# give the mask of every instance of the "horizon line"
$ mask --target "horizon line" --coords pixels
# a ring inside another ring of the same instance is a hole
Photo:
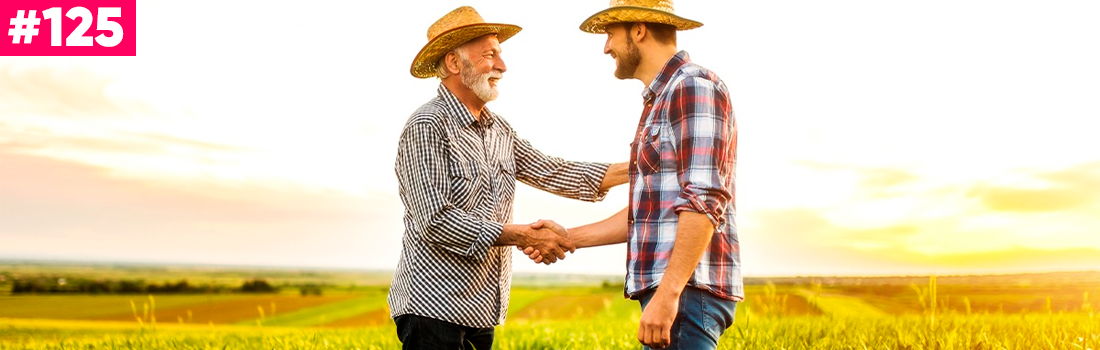
[[[40,265],[92,265],[107,266],[114,265],[120,267],[130,266],[141,267],[179,267],[202,268],[251,269],[293,271],[330,271],[392,274],[394,269],[358,267],[318,266],[290,265],[257,265],[218,263],[177,262],[135,261],[119,260],[115,261],[103,260],[56,259],[42,258],[0,258],[0,265],[17,265],[21,264]],[[943,274],[850,274],[816,275],[811,274],[799,275],[744,275],[743,279],[792,278],[910,278],[935,276],[940,277],[1012,276],[1076,273],[1100,273],[1100,269],[1084,269],[1080,270],[1064,270],[1036,272],[1032,271],[981,273]],[[564,276],[617,277],[622,277],[618,274],[590,274],[575,272],[544,272],[514,271],[512,276],[537,276],[541,275]]]

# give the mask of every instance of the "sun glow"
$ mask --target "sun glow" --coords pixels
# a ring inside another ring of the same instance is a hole
[[[718,73],[730,88],[740,134],[737,185],[738,224],[747,272],[758,275],[926,273],[930,270],[987,272],[1095,268],[1100,251],[1100,163],[1095,96],[1100,96],[1100,52],[1086,44],[1100,28],[1090,4],[1065,2],[1037,7],[1023,4],[935,1],[898,9],[878,1],[841,3],[681,3],[676,11],[695,14],[706,26],[679,34],[678,41],[696,62]],[[294,14],[281,7],[216,32],[180,24],[189,19],[216,16],[200,9],[218,5],[227,16],[252,12],[248,4],[203,2],[181,6],[144,3],[141,48],[133,58],[0,57],[0,256],[61,257],[94,244],[100,257],[197,259],[215,263],[280,263],[350,267],[393,268],[403,226],[393,167],[397,139],[409,114],[434,95],[437,81],[413,79],[405,67],[423,43],[422,31],[450,4],[388,3],[396,17],[365,23],[356,16],[372,4],[355,4],[309,26],[334,36],[306,30],[272,38],[267,30]],[[504,44],[508,65],[498,99],[488,105],[543,152],[568,159],[625,162],[640,108],[641,83],[614,79],[612,59],[601,52],[603,38],[576,31],[579,14],[601,5],[568,4],[533,13],[499,1],[476,5],[485,18],[510,18],[526,29]],[[626,204],[625,190],[617,188],[603,204],[583,204],[521,187],[516,196],[516,221],[551,218],[574,226],[607,217]],[[548,268],[517,259],[518,271],[622,273],[623,247],[605,247]],[[193,249],[194,255],[156,254],[166,242]],[[265,250],[241,254],[251,241],[265,241]],[[389,33],[365,41],[348,39],[364,33]],[[200,34],[206,41],[183,40]],[[254,39],[246,51],[239,44]]]

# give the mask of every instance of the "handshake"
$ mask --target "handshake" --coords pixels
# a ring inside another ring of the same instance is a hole
[[[573,253],[577,248],[575,244],[571,239],[567,230],[559,224],[550,220],[540,220],[533,223],[528,226],[529,230],[516,242],[516,248],[521,251],[536,263],[541,263],[549,265],[565,258],[566,252]]]

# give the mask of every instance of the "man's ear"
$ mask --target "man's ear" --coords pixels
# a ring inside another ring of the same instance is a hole
[[[452,50],[446,54],[444,60],[446,69],[451,75],[455,75],[460,74],[461,67],[458,56],[457,52]]]
[[[634,22],[629,29],[629,33],[636,43],[640,43],[648,34],[648,29],[644,22]]]

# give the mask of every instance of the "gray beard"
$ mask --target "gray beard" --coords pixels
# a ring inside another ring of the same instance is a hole
[[[470,61],[462,59],[464,68],[461,73],[463,83],[475,93],[483,102],[488,102],[496,99],[499,95],[499,91],[489,85],[489,78],[499,78],[503,75],[497,71],[492,71],[480,74],[474,74],[475,69]]]

